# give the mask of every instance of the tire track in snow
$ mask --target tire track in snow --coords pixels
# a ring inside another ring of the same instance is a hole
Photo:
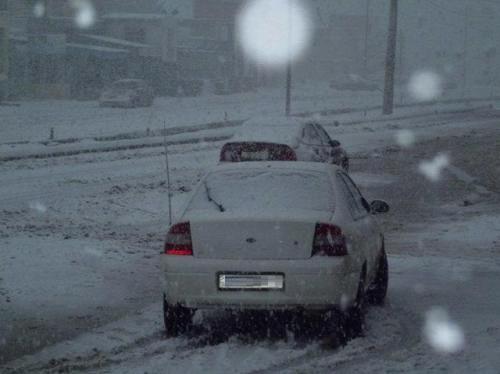
[[[366,360],[378,357],[383,353],[386,357],[389,354],[409,349],[420,342],[419,334],[415,330],[414,326],[418,326],[418,315],[408,311],[401,307],[394,307],[388,305],[381,309],[376,311],[377,314],[384,313],[390,324],[390,331],[386,327],[382,328],[378,325],[380,321],[375,319],[369,322],[369,328],[366,332],[366,336],[354,339],[348,342],[347,345],[338,349],[328,349],[324,348],[319,351],[309,351],[300,356],[290,360],[285,358],[284,362],[275,364],[267,368],[251,371],[250,374],[270,374],[278,372],[285,372],[291,370],[303,370],[316,372],[326,368],[328,372],[342,369],[359,360]],[[394,338],[391,338],[379,345],[375,344],[381,340],[379,336],[372,336],[376,331],[378,327],[386,334],[390,333],[394,334]],[[369,309],[368,316],[374,317],[373,313],[375,310]],[[317,366],[318,360],[327,361],[323,365]]]

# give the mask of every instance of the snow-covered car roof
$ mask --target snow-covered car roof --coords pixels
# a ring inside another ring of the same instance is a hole
[[[281,170],[285,169],[301,171],[300,170],[306,171],[323,172],[333,173],[336,170],[342,170],[341,168],[333,164],[316,162],[290,161],[282,161],[278,162],[268,161],[256,161],[252,162],[224,163],[221,163],[213,167],[209,172],[210,173],[216,172],[220,170],[243,170],[258,169]]]
[[[240,127],[231,140],[231,142],[260,142],[286,144],[292,146],[296,145],[303,127],[308,121],[294,117],[283,117],[278,116],[274,117],[260,117],[248,120]]]

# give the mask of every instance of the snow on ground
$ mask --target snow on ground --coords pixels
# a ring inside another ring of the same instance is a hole
[[[409,226],[415,231],[407,234],[407,238],[415,241],[420,248],[433,240],[435,241],[439,238],[443,239],[452,246],[456,246],[457,250],[463,246],[471,248],[479,252],[482,250],[489,250],[493,244],[497,241],[500,235],[500,221],[497,215],[490,215],[486,213],[474,217],[454,219],[450,222],[431,222],[424,224],[413,225]]]
[[[293,340],[272,342],[268,340],[246,341],[236,335],[226,342],[214,345],[198,344],[195,337],[162,338],[161,312],[159,303],[145,309],[138,314],[99,328],[74,340],[61,343],[9,364],[6,368],[13,367],[30,372],[48,372],[135,373],[139,372],[160,373],[166,370],[170,373],[217,373],[228,371],[237,373],[272,372],[350,372],[355,368],[356,372],[442,372],[467,373],[473,372],[496,373],[500,362],[494,348],[500,340],[496,311],[500,305],[499,289],[487,288],[485,292],[476,292],[488,283],[500,281],[500,268],[490,264],[473,261],[452,261],[448,258],[427,258],[407,256],[390,256],[391,284],[388,304],[383,308],[371,308],[368,314],[366,336],[351,341],[346,347],[335,350],[324,346],[318,341],[304,344]],[[437,352],[423,337],[426,313],[436,307],[446,309],[464,334],[465,346],[458,354],[448,355]],[[466,282],[450,277],[445,272],[451,265],[465,269],[471,274]],[[468,285],[458,294],[455,289],[463,284]],[[483,306],[479,311],[477,305]]]

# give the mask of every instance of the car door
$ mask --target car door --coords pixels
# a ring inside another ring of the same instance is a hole
[[[357,244],[361,247],[367,261],[368,269],[368,275],[370,281],[373,274],[372,270],[376,267],[376,265],[378,254],[381,244],[381,238],[378,226],[376,222],[373,218],[369,210],[369,205],[362,195],[358,188],[349,176],[344,172],[339,171],[338,175],[346,190],[350,196],[348,198],[348,203],[350,203],[350,210],[357,227],[360,232],[359,242]]]
[[[340,173],[335,173],[335,178],[339,196],[343,204],[348,212],[347,216],[342,216],[342,230],[348,241],[348,250],[356,269],[362,265],[367,257],[367,253],[365,235],[365,225],[362,220],[353,194],[345,181],[342,177]]]

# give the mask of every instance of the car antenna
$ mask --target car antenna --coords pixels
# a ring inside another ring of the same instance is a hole
[[[172,207],[171,198],[172,198],[171,194],[170,173],[168,154],[168,149],[166,135],[166,122],[164,119],[164,129],[163,133],[164,143],[164,148],[166,167],[167,185],[168,199],[169,221],[169,228],[172,224]]]

